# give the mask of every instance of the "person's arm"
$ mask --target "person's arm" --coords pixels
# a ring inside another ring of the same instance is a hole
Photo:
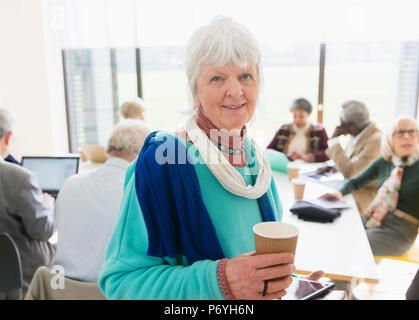
[[[272,178],[270,190],[272,197],[274,201],[276,217],[277,221],[281,221],[282,219],[282,210],[283,212],[282,204],[279,198],[275,182],[273,176]]]
[[[326,130],[323,127],[320,140],[320,148],[318,151],[311,153],[312,157],[314,157],[314,162],[324,162],[329,160],[329,158],[327,154],[325,152],[328,146],[327,142],[328,140],[328,138]]]
[[[339,189],[340,192],[344,195],[348,194],[361,188],[367,184],[377,179],[379,174],[380,167],[384,160],[380,157],[374,161],[366,168],[354,177],[347,179]]]
[[[380,142],[381,140],[378,136],[377,138],[368,142],[364,147],[361,152],[351,159],[346,156],[344,151],[339,143],[335,144],[331,147],[326,150],[326,154],[335,162],[336,166],[345,178],[349,178],[355,174],[359,172],[374,160],[378,158],[380,153]]]
[[[267,149],[272,149],[277,150],[276,147],[278,139],[278,134],[279,136],[280,128],[275,134],[273,138],[269,144],[268,143]]]
[[[16,214],[21,217],[23,226],[29,237],[36,240],[47,241],[52,235],[55,229],[55,225],[53,211],[53,206],[51,202],[45,203],[43,195],[35,175],[31,173],[23,181],[19,193],[19,202],[16,210]]]
[[[109,242],[105,261],[99,279],[99,285],[105,296],[109,299],[223,299],[224,297],[219,287],[217,273],[218,261],[205,260],[196,262],[188,266],[182,257],[172,258],[163,258],[148,255],[148,232],[136,194],[135,189],[134,176],[132,176],[125,189],[121,210],[116,227]]]

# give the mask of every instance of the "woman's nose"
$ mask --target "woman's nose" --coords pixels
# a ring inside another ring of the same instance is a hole
[[[243,89],[242,85],[238,79],[230,79],[228,82],[228,86],[227,88],[226,95],[235,98],[240,97],[243,93]]]

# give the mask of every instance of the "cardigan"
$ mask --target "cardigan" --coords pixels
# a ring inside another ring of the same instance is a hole
[[[218,283],[217,272],[219,260],[200,260],[190,264],[185,256],[180,255],[176,257],[161,257],[148,255],[149,240],[147,226],[139,204],[135,189],[135,168],[137,160],[128,169],[125,182],[123,199],[117,224],[108,246],[106,258],[99,280],[99,286],[108,299],[224,299]],[[230,258],[255,249],[252,230],[253,225],[262,221],[262,217],[257,199],[248,199],[237,196],[224,189],[205,164],[194,146],[187,141],[182,139],[188,150],[188,155],[197,156],[199,161],[194,161],[193,167],[196,173],[203,200],[215,230],[225,257]],[[276,220],[281,220],[282,210],[273,178],[268,192],[273,200],[274,211]],[[242,168],[235,167],[245,180],[246,184],[254,184],[252,175],[248,174],[250,167],[248,163]],[[244,145],[246,152],[252,152],[250,141],[245,138]]]
[[[419,161],[410,166],[404,168],[403,178],[399,192],[399,199],[396,208],[419,219]],[[355,176],[345,181],[339,190],[343,195],[345,195],[359,189],[370,182],[377,179],[377,190],[379,189],[390,175],[395,166],[392,162],[384,160],[381,156],[365,169]]]
[[[309,129],[307,132],[307,147],[308,153],[313,153],[316,162],[323,162],[329,160],[328,156],[324,153],[328,146],[327,144],[328,138],[327,133],[324,127],[320,124],[311,124]],[[288,147],[295,134],[292,123],[282,125],[276,133],[274,137],[267,147],[268,149],[272,149],[288,154]]]

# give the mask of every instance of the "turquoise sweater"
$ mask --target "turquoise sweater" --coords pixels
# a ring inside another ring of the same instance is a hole
[[[160,258],[147,255],[148,245],[148,234],[144,220],[135,190],[135,171],[136,161],[128,168],[125,181],[124,193],[117,224],[109,242],[105,262],[99,280],[99,285],[102,291],[108,299],[224,299],[218,284],[217,273],[218,260],[214,261],[208,260],[198,261],[189,266],[184,256],[173,258]],[[194,166],[198,179],[203,199],[215,229],[218,238],[226,258],[232,258],[240,254],[255,250],[252,228],[254,224],[262,222],[262,217],[257,200],[248,199],[234,195],[224,189],[212,174],[196,152],[196,148],[189,143],[185,141],[189,153],[194,153],[199,159]],[[281,220],[282,214],[282,208],[273,178],[269,191],[274,203],[277,221]],[[236,168],[243,177],[248,185],[254,183],[254,177],[248,174],[249,170],[258,169],[256,164],[252,169],[248,164],[242,168]],[[245,139],[244,147],[247,153],[255,155],[249,141]]]

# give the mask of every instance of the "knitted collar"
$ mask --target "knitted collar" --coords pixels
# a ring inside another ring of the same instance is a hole
[[[401,158],[396,156],[392,156],[391,160],[393,164],[397,167],[404,167],[413,165],[419,158],[419,151],[417,151],[411,155],[407,157],[403,157]]]

